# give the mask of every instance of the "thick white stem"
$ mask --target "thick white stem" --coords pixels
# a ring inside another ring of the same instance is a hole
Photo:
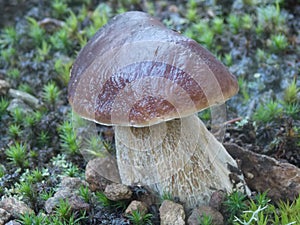
[[[228,164],[234,167],[237,167],[235,160],[229,155],[221,143],[208,131],[203,123],[197,116],[193,115],[182,119],[174,120],[144,128],[116,127],[115,132],[117,156],[117,161],[122,183],[129,185],[136,183],[141,183],[161,195],[165,192],[179,197],[181,201],[185,202],[187,208],[190,208],[208,203],[210,197],[213,191],[221,189],[230,192],[233,187],[229,177],[230,172],[228,168]]]

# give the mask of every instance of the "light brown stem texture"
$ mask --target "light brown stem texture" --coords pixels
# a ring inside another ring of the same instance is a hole
[[[160,195],[167,193],[179,197],[180,201],[184,202],[187,208],[191,208],[199,205],[207,204],[213,191],[221,189],[230,192],[233,187],[229,177],[230,172],[228,168],[228,164],[234,167],[237,167],[235,160],[229,155],[221,143],[209,132],[204,124],[195,114],[188,117],[177,119],[151,126],[142,128],[137,128],[118,126],[115,128],[116,139],[117,161],[122,182],[127,185],[139,183],[146,186]]]

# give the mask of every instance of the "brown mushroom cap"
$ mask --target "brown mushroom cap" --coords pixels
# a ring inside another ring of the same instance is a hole
[[[138,127],[146,125],[151,125],[176,118],[187,116],[213,105],[224,102],[239,91],[236,79],[221,62],[216,59],[211,53],[193,40],[167,28],[156,19],[143,12],[127,12],[113,18],[108,24],[101,28],[80,52],[71,70],[71,76],[68,88],[68,95],[69,101],[74,111],[83,117],[101,124],[112,125],[134,126]]]

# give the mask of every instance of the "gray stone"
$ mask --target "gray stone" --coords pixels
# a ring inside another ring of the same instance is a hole
[[[143,214],[146,214],[148,210],[148,209],[145,203],[144,203],[140,201],[133,200],[129,205],[125,211],[125,214],[132,214],[133,211],[137,210]]]
[[[82,211],[80,210],[88,211],[90,207],[91,206],[82,199],[82,198],[77,195],[72,195],[68,200],[68,201],[70,205],[71,210],[74,211]]]
[[[48,34],[49,33],[52,33],[56,30],[64,26],[65,25],[65,21],[64,23],[63,21],[52,18],[47,17],[38,22],[39,26],[46,30]]]
[[[79,178],[73,177],[63,177],[60,184],[60,189],[68,188],[73,189],[78,189],[82,186],[87,187],[88,185],[89,184],[85,181]]]
[[[215,209],[209,206],[200,206],[200,207],[193,209],[192,214],[189,216],[188,221],[188,225],[199,225],[202,217],[203,218],[204,214],[205,216],[209,216],[212,220],[212,224],[217,225],[223,225],[224,223],[224,219],[221,213]]]
[[[7,223],[4,224],[6,225],[21,225],[21,223],[20,223],[15,220],[12,220]]]
[[[49,198],[45,203],[45,209],[47,213],[51,213],[56,206],[59,205],[59,204],[61,200],[65,200],[71,198],[74,194],[73,192],[74,190],[67,188],[63,189],[65,190],[59,189],[54,195],[54,196]]]
[[[53,197],[49,198],[45,203],[45,209],[47,213],[51,213],[55,207],[59,204],[61,200],[65,200],[69,202],[71,210],[88,210],[90,206],[86,203],[83,200],[78,194],[78,189],[82,186],[88,187],[87,183],[79,178],[67,177],[63,177],[59,188]]]
[[[9,89],[9,92],[8,92],[11,97],[22,100],[24,102],[35,109],[40,109],[42,106],[41,102],[35,97],[32,95],[28,93],[18,90],[13,89]]]
[[[111,157],[107,157],[103,158],[96,158],[92,160],[89,161],[86,167],[85,174],[86,181],[88,182],[92,191],[104,191],[105,187],[113,182],[116,183],[121,183],[121,182],[117,165],[115,160]]]
[[[7,81],[3,80],[0,80],[0,97],[2,95],[6,95],[10,87],[10,85]]]
[[[245,180],[250,189],[260,192],[264,192],[267,191],[267,195],[274,201],[276,202],[280,200],[287,200],[292,201],[296,199],[300,192],[300,169],[293,165],[288,163],[282,163],[272,158],[265,155],[258,154],[244,149],[234,144],[224,144],[224,146],[231,155],[233,157],[240,160],[240,166],[242,171],[245,176]]]
[[[183,206],[177,203],[173,202],[169,200],[164,200],[159,209],[161,222],[161,225],[185,225],[185,214]]]
[[[18,200],[13,197],[8,197],[10,198],[5,198],[0,201],[0,208],[4,209],[5,210],[9,213],[15,218],[19,218],[19,216],[24,214],[27,213],[34,213],[34,211],[30,208],[23,202]]]
[[[211,197],[209,202],[209,206],[217,210],[220,210],[221,208],[221,206],[226,196],[226,193],[224,191],[220,190],[213,192],[212,196]]]
[[[0,225],[4,225],[10,218],[11,216],[11,214],[5,210],[1,208],[0,209]]]
[[[130,199],[132,195],[132,191],[130,190],[128,186],[127,186],[123,184],[114,183],[107,185],[104,192],[105,196],[109,199],[115,201],[121,200]]]
[[[33,112],[33,110],[26,104],[21,100],[19,99],[13,99],[10,103],[8,107],[7,106],[7,111],[11,113],[12,113],[17,109],[19,109],[21,113],[25,115],[28,114],[32,114]]]

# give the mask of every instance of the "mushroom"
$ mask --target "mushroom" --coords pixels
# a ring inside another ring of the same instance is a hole
[[[73,110],[82,117],[102,125],[115,126],[116,157],[122,183],[129,185],[139,183],[146,186],[160,195],[166,192],[179,197],[187,208],[207,203],[213,191],[220,189],[230,192],[235,188],[229,177],[231,173],[230,168],[238,168],[235,160],[228,154],[223,146],[207,129],[196,113],[208,107],[223,103],[238,91],[237,79],[207,50],[194,41],[175,31],[169,29],[156,19],[143,12],[127,12],[113,18],[108,24],[101,28],[80,52],[71,70],[71,76],[68,88],[68,97]]]

